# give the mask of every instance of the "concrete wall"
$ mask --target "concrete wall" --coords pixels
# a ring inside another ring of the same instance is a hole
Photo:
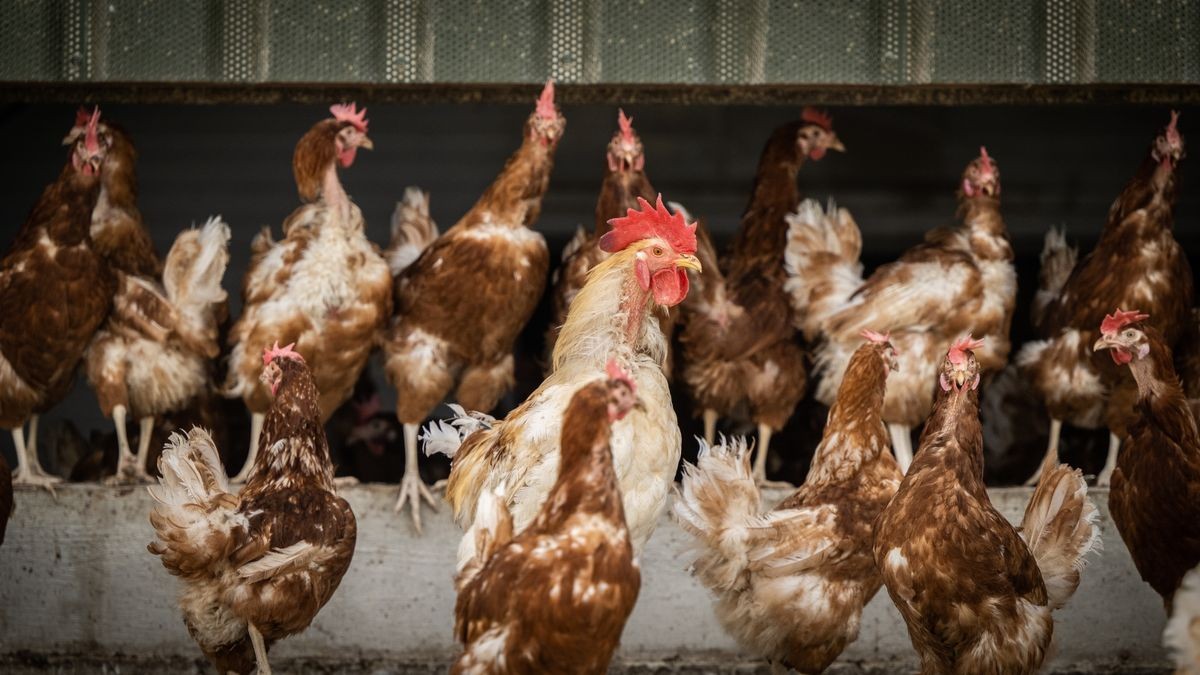
[[[20,490],[5,544],[0,549],[0,672],[111,672],[115,663],[121,673],[196,671],[199,651],[188,636],[174,603],[177,585],[145,547],[152,537],[147,515],[151,501],[143,489],[75,485],[59,488],[57,502],[43,491]],[[395,486],[363,486],[344,491],[359,520],[359,539],[353,564],[337,593],[306,633],[280,643],[271,655],[281,672],[442,672],[457,650],[452,635],[454,593],[451,578],[459,532],[445,510],[428,518],[424,537],[414,536],[407,518],[392,514]],[[1056,651],[1047,672],[1166,672],[1167,660],[1159,641],[1165,618],[1158,597],[1140,580],[1107,514],[1107,492],[1096,490],[1104,550],[1092,556],[1076,596],[1056,617]],[[670,519],[664,519],[642,559],[643,586],[636,609],[626,628],[618,661],[625,670],[641,672],[752,672],[760,665],[741,655],[713,618],[708,593],[684,571],[687,539]],[[839,672],[910,672],[916,663],[905,629],[886,593],[880,593],[866,610],[859,640],[842,656]],[[1020,519],[1031,489],[993,489],[991,498],[1008,518]]]

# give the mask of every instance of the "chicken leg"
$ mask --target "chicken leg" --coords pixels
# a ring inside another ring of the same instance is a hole
[[[13,486],[23,485],[47,488],[56,498],[54,485],[61,482],[60,478],[44,473],[35,453],[31,457],[26,446],[23,426],[10,429],[13,437],[17,460],[17,468],[12,477]]]
[[[1110,485],[1113,472],[1114,472],[1119,451],[1121,444],[1121,438],[1110,431],[1109,444],[1109,448],[1105,464],[1097,478],[1097,486],[1106,487]]]
[[[1045,457],[1033,474],[1024,484],[1026,486],[1036,486],[1039,482],[1043,471],[1050,466],[1056,466],[1059,462],[1059,455],[1058,451],[1062,426],[1062,421],[1057,419],[1052,419],[1050,427],[1048,447]]]
[[[30,417],[29,424],[29,432],[27,438],[27,450],[31,456],[37,459],[37,443],[38,437],[39,415],[35,414]],[[41,469],[40,462],[37,462],[37,468],[40,473],[45,473]]]
[[[257,675],[271,675],[271,671],[268,659],[265,641],[260,631],[252,624],[247,624],[248,631],[255,654],[257,669]]]
[[[703,417],[704,437],[707,444],[711,446],[714,441],[718,417],[717,411],[710,409],[705,409],[703,413]]]
[[[754,458],[753,475],[756,482],[760,487],[783,488],[795,487],[785,481],[767,481],[766,476],[766,460],[770,441],[773,431],[769,425],[762,423],[758,423],[758,434],[757,453]]]
[[[911,436],[911,431],[908,426],[900,424],[888,424],[888,430],[892,441],[895,458],[902,473],[906,473],[913,460],[913,456]]]
[[[135,471],[136,477],[142,482],[153,483],[155,481],[146,468],[149,450],[153,432],[155,418],[152,416],[144,417],[139,420],[139,430],[138,447]]]
[[[103,482],[111,485],[135,482],[134,469],[131,465],[134,460],[127,437],[126,420],[127,411],[124,405],[117,404],[113,407],[111,415],[117,436],[118,444],[118,464],[115,475],[108,478]]]
[[[250,443],[246,460],[238,474],[232,478],[230,482],[237,484],[245,483],[253,469],[257,457],[259,442],[265,417],[264,413],[252,413],[251,422],[251,432]]]
[[[431,491],[423,482],[419,474],[417,438],[419,425],[404,423],[403,427],[405,446],[405,463],[399,496],[394,508],[396,512],[402,511],[406,504],[411,504],[413,522],[418,535],[422,534],[421,517],[420,512],[422,499],[427,501],[433,510],[437,512],[437,504]]]

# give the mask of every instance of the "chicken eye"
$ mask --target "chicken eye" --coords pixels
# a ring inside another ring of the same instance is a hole
[[[652,254],[656,257],[662,257],[664,254],[664,249],[659,246],[655,246],[652,250]]]

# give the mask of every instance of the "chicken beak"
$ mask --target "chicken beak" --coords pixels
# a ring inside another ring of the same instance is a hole
[[[688,269],[696,271],[698,273],[702,273],[702,266],[699,260],[693,255],[686,254],[679,257],[675,262],[676,267]]]
[[[845,153],[846,149],[844,145],[838,137],[834,137],[832,141],[828,146],[828,149],[843,153]]]
[[[1115,346],[1109,339],[1107,336],[1101,336],[1094,344],[1092,348],[1094,352],[1111,349]]]
[[[358,147],[368,150],[374,150],[373,141],[368,137],[364,135],[359,143]]]
[[[953,378],[957,386],[961,389],[965,384],[967,380],[967,375],[966,371],[962,370],[956,370],[954,373]]]

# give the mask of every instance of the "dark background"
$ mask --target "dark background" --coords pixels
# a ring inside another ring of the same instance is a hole
[[[954,218],[954,191],[963,167],[985,144],[1001,168],[1003,211],[1017,255],[1021,300],[1013,325],[1014,350],[1029,337],[1028,303],[1037,281],[1037,258],[1046,228],[1065,224],[1069,240],[1086,252],[1095,243],[1109,206],[1138,165],[1168,115],[1163,107],[1060,106],[1056,107],[867,107],[834,109],[835,126],[849,152],[806,164],[799,177],[803,194],[823,200],[830,195],[852,211],[864,235],[864,261],[869,268],[893,259],[931,228]],[[160,255],[165,255],[178,231],[218,213],[232,226],[231,263],[225,278],[234,318],[240,311],[239,291],[253,235],[266,224],[275,230],[297,203],[290,162],[295,141],[327,111],[312,105],[237,106],[103,105],[104,116],[126,126],[139,149],[140,206]],[[432,214],[444,231],[474,203],[518,144],[521,125],[531,106],[499,105],[372,105],[367,101],[374,152],[361,152],[354,167],[342,173],[346,189],[363,211],[371,240],[386,245],[389,217],[405,186],[418,185],[431,192]],[[682,202],[707,221],[722,246],[732,236],[747,198],[761,146],[773,127],[798,115],[797,106],[644,105],[627,108],[645,145],[647,174],[665,198]],[[62,105],[8,105],[0,108],[0,128],[7,152],[0,174],[0,241],[6,249],[43,187],[57,176],[67,153],[58,143],[74,119],[74,107]],[[578,223],[591,228],[605,147],[615,128],[616,105],[566,106],[568,124],[538,227],[548,239],[554,260]],[[787,461],[778,476],[799,481],[818,437],[823,411],[808,403],[771,448]],[[43,440],[68,422],[85,436],[110,430],[82,376],[72,394],[42,420]],[[1185,159],[1175,233],[1196,266],[1200,261],[1200,191],[1191,186]],[[537,385],[535,365],[546,320],[544,311],[531,324],[522,343],[523,378],[508,405]],[[686,400],[680,400],[686,456],[695,452]],[[394,400],[375,359],[372,376],[389,410]],[[1200,115],[1196,108],[1184,109],[1180,125],[1185,137]],[[41,442],[44,465],[55,468],[54,452]],[[12,462],[12,439],[4,433],[0,446]],[[231,458],[245,452],[238,439]]]

